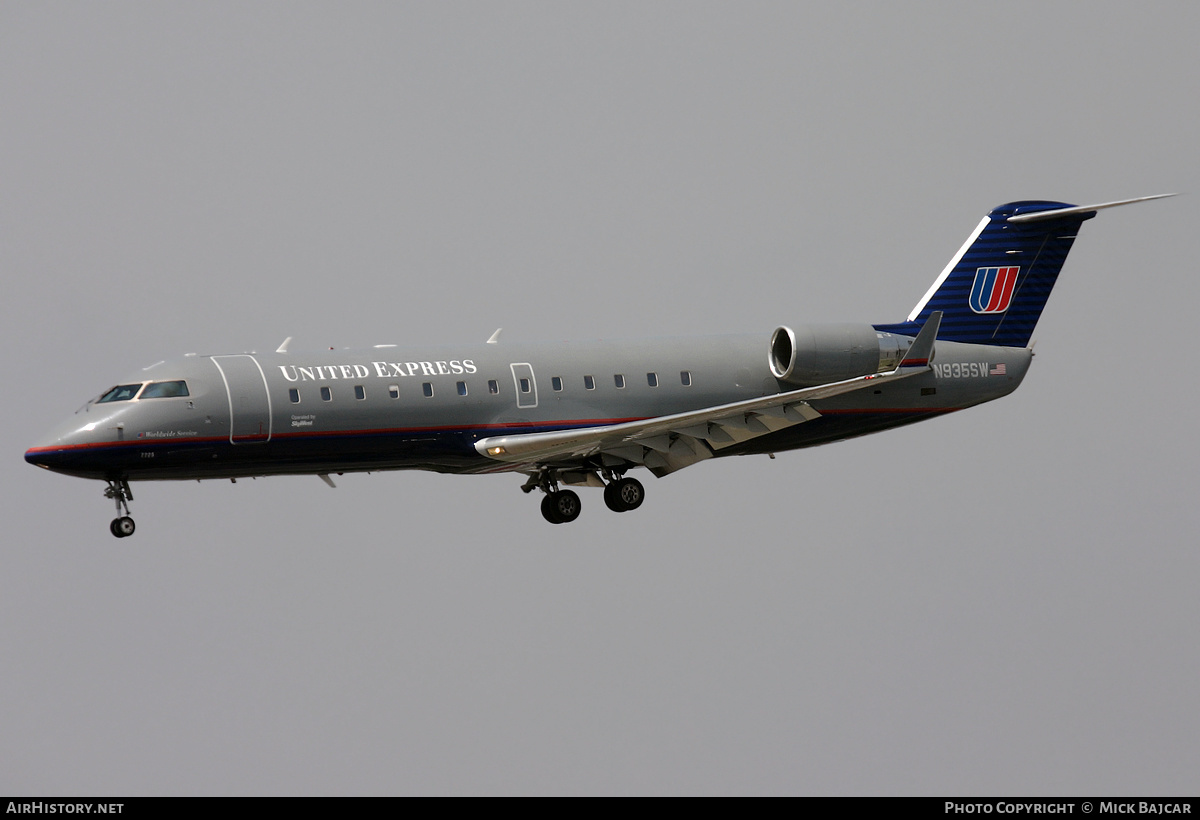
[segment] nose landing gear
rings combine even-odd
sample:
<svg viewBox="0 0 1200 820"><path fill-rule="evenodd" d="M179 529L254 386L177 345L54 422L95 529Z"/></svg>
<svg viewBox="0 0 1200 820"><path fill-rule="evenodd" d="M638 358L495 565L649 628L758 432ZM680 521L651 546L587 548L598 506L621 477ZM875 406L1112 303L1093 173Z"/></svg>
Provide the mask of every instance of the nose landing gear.
<svg viewBox="0 0 1200 820"><path fill-rule="evenodd" d="M135 522L130 516L124 516L113 519L110 525L110 531L115 537L122 538L133 534L135 530Z"/></svg>
<svg viewBox="0 0 1200 820"><path fill-rule="evenodd" d="M129 514L128 502L134 499L127 480L107 480L108 487L104 491L104 497L114 499L118 515L110 524L110 531L115 537L122 538L132 535L135 530L135 522Z"/></svg>

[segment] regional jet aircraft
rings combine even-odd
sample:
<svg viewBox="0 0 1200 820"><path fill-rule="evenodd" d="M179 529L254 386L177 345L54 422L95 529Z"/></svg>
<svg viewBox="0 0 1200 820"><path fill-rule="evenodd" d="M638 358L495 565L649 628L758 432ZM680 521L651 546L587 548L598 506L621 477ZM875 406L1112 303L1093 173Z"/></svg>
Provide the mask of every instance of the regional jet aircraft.
<svg viewBox="0 0 1200 820"><path fill-rule="evenodd" d="M437 347L381 345L367 349L292 353L286 341L274 354L191 355L150 366L102 392L25 454L27 462L55 472L105 481L118 512L109 529L117 538L133 534L131 482L315 474L333 486L331 475L354 471L421 469L462 474L519 473L525 492L542 491L541 513L554 525L576 520L581 498L566 485L599 487L609 510L627 513L643 504L644 486L628 472L643 467L658 478L711 458L799 449L910 424L1005 396L1017 388L1031 363L1030 337L1081 225L1102 209L1166 195L1084 206L1027 200L999 206L983 219L904 322L893 324L833 324L782 326L763 334L608 342L509 344L494 336L486 344Z"/></svg>

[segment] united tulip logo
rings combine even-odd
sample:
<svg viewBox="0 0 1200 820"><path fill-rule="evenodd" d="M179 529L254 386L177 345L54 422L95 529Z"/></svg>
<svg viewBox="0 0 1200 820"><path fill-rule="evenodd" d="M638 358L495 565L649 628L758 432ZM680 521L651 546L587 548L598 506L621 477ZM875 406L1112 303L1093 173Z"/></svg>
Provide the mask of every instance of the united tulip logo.
<svg viewBox="0 0 1200 820"><path fill-rule="evenodd" d="M989 314L1002 313L1008 309L1012 299L1019 270L1017 265L1007 267L985 267L977 269L969 300L970 307L976 314Z"/></svg>

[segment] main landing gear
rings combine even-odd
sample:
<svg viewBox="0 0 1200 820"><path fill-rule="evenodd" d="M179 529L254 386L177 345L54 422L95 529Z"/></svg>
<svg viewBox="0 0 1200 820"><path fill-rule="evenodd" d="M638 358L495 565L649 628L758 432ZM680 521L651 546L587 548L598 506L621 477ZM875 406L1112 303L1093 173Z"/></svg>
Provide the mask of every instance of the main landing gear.
<svg viewBox="0 0 1200 820"><path fill-rule="evenodd" d="M108 487L104 491L104 497L114 499L118 515L110 524L110 531L115 537L122 538L132 535L135 530L135 522L129 514L128 502L134 499L127 480L107 480Z"/></svg>
<svg viewBox="0 0 1200 820"><path fill-rule="evenodd" d="M609 509L615 512L623 512L637 509L642 503L644 499L644 488L639 480L632 478L620 478L607 484L604 489L604 500Z"/></svg>
<svg viewBox="0 0 1200 820"><path fill-rule="evenodd" d="M557 490L549 492L545 495L541 504L541 511L543 516L548 522L556 524L568 523L577 519L581 511L581 503L578 495L570 490Z"/></svg>
<svg viewBox="0 0 1200 820"><path fill-rule="evenodd" d="M581 502L577 493L568 489L559 489L557 474L551 470L545 470L537 476L532 476L522 489L527 492L540 488L545 494L541 503L542 516L549 522L555 524L567 523L577 519L581 511ZM606 470L607 482L604 486L604 500L607 507L614 512L624 512L636 509L642 504L645 494L643 485L638 479L617 476Z"/></svg>

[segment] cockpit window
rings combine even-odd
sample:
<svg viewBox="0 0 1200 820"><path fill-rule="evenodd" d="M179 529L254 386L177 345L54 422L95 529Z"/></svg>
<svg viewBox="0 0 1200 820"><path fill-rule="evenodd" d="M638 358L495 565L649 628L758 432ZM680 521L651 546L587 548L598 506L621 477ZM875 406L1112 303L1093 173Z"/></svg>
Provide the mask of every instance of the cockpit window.
<svg viewBox="0 0 1200 820"><path fill-rule="evenodd" d="M114 386L99 398L97 403L102 403L124 401L132 400L142 386L141 383Z"/></svg>
<svg viewBox="0 0 1200 820"><path fill-rule="evenodd" d="M190 395L185 381L179 380L175 381L152 382L148 385L139 397L140 399L174 397L184 397Z"/></svg>

